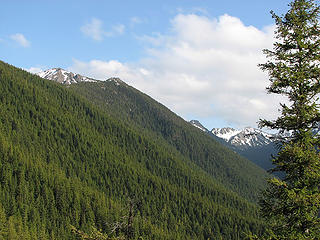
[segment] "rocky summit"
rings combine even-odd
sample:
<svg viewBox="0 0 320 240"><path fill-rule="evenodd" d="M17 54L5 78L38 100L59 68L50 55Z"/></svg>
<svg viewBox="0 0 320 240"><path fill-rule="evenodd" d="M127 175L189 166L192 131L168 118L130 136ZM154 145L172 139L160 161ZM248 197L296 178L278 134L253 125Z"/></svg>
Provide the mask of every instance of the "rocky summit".
<svg viewBox="0 0 320 240"><path fill-rule="evenodd" d="M88 77L83 76L79 74L75 74L71 72L65 70L61 68L53 68L37 73L38 77L39 76L46 79L69 85L69 84L83 82L95 82L97 81L93 79Z"/></svg>

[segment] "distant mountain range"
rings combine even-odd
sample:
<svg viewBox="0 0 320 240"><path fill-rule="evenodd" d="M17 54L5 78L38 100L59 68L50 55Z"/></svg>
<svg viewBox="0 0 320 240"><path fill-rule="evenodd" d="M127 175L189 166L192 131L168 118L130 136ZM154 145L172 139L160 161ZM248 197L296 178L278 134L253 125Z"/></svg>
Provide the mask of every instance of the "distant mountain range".
<svg viewBox="0 0 320 240"><path fill-rule="evenodd" d="M216 139L221 143L230 148L241 155L245 157L264 169L267 170L271 169L273 167L271 161L271 155L277 153L276 143L277 135L264 132L264 131L250 127L245 128L240 130L228 127L220 128L214 128L210 131L203 126L198 120L193 120L189 122L197 128L207 133Z"/></svg>
<svg viewBox="0 0 320 240"><path fill-rule="evenodd" d="M225 128L214 128L211 132L218 137L219 137L223 139L232 145L238 148L244 149L248 149L254 147L259 147L267 145L273 142L276 136L251 127L247 127L241 130L237 130L233 128L227 127Z"/></svg>

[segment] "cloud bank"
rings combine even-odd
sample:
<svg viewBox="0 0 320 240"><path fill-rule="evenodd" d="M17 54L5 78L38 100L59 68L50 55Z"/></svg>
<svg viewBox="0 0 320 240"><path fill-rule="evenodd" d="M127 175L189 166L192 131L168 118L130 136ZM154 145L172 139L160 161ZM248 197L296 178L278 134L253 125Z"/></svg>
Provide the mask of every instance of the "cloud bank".
<svg viewBox="0 0 320 240"><path fill-rule="evenodd" d="M91 76L101 80L113 76L119 77L131 85L148 94L165 105L184 118L193 117L211 119L219 118L230 125L238 127L247 126L256 126L256 122L261 118L273 119L277 114L276 110L280 98L271 95L267 95L265 89L269 85L267 75L260 70L257 65L266 61L261 49L272 48L274 27L270 26L262 29L244 25L240 19L228 15L224 15L217 18L213 18L192 14L178 14L171 22L171 33L168 35L144 36L139 39L146 45L146 56L138 62L129 64L113 60L109 61L94 60L87 62L76 60L70 70Z"/></svg>

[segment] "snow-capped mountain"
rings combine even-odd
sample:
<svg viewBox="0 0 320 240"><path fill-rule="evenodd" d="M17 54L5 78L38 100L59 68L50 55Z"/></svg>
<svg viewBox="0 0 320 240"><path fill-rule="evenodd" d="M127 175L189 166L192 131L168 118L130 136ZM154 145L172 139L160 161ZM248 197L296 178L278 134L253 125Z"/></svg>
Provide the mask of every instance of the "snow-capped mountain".
<svg viewBox="0 0 320 240"><path fill-rule="evenodd" d="M247 148L264 146L274 142L275 135L264 132L261 130L249 127L247 127L241 130L237 130L232 128L226 127L228 128L214 128L211 132L216 136L223 139L227 142L236 147L244 149Z"/></svg>
<svg viewBox="0 0 320 240"><path fill-rule="evenodd" d="M208 131L198 120L191 120L190 122L194 127L198 128L203 131L205 132L209 132Z"/></svg>
<svg viewBox="0 0 320 240"><path fill-rule="evenodd" d="M73 73L60 68L51 68L53 69L48 69L48 70L37 73L37 75L41 77L46 79L51 80L64 84L69 84L83 82L96 82L97 80L83 76L79 74L75 74Z"/></svg>
<svg viewBox="0 0 320 240"><path fill-rule="evenodd" d="M198 120L193 120L189 122L195 127L200 129L205 132L219 142L229 148L266 170L273 168L271 161L271 155L277 154L278 150L275 143L277 140L277 135L267 133L261 130L249 127L240 130L228 127L222 128L215 128L210 131L205 128Z"/></svg>
<svg viewBox="0 0 320 240"><path fill-rule="evenodd" d="M198 128L204 132L208 133L217 137L221 139L232 146L237 148L244 149L255 147L259 147L267 145L274 142L276 135L267 133L261 130L250 127L247 127L241 130L235 129L230 127L218 128L214 128L210 131L206 128L197 120L191 120L190 122L194 127Z"/></svg>
<svg viewBox="0 0 320 240"><path fill-rule="evenodd" d="M232 128L216 128L212 129L211 133L220 138L223 144L229 147L244 157L245 157L261 167L266 170L273 168L271 160L271 156L277 154L278 150L275 143L277 140L277 135L264 132L258 129L247 127L241 130L237 130Z"/></svg>
<svg viewBox="0 0 320 240"><path fill-rule="evenodd" d="M61 68L53 68L37 73L37 75L43 78L54 81L59 82L59 83L68 85L81 82L94 82L101 81L91 78L67 71ZM106 80L107 81L111 81L115 83L117 85L126 85L123 81L116 77L112 77Z"/></svg>
<svg viewBox="0 0 320 240"><path fill-rule="evenodd" d="M224 127L226 128L213 128L211 132L218 137L219 137L227 141L228 141L233 137L242 131L238 130L228 127Z"/></svg>

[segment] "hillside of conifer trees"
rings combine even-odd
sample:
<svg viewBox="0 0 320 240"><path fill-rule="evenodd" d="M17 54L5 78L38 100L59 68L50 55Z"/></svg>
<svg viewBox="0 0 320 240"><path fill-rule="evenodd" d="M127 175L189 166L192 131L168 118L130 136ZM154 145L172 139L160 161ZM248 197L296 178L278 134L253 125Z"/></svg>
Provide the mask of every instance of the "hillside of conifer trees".
<svg viewBox="0 0 320 240"><path fill-rule="evenodd" d="M133 198L135 202L132 239L215 239L243 239L245 232L259 233L263 231L265 225L257 216L256 198L266 176L264 171L219 144L210 138L203 137L201 132L196 129L190 128L177 116L145 95L127 86L117 86L111 82L86 84L68 88L44 79L0 61L0 239L78 239L71 230L71 226L84 232L90 232L93 226L111 237L118 237L124 234L121 230L112 232L112 226L128 214L128 200ZM91 91L104 90L104 88L122 98L121 102L112 95L96 94L100 99L89 97ZM103 102L114 101L108 108Z"/></svg>

